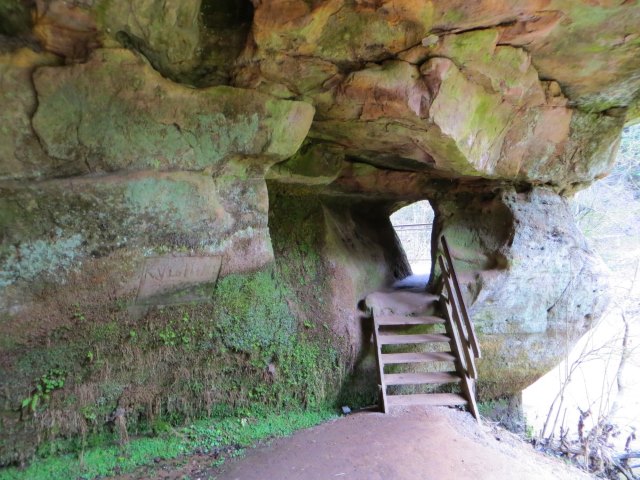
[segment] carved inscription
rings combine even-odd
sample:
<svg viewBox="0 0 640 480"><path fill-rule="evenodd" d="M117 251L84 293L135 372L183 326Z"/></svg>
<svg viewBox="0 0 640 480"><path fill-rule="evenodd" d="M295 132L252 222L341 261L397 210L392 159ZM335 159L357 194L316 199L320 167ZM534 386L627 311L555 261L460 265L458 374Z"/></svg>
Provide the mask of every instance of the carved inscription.
<svg viewBox="0 0 640 480"><path fill-rule="evenodd" d="M216 281L220 271L222 258L218 256L199 256L197 257L153 257L147 258L138 293L138 299L143 299L160 295L201 283L212 283Z"/></svg>

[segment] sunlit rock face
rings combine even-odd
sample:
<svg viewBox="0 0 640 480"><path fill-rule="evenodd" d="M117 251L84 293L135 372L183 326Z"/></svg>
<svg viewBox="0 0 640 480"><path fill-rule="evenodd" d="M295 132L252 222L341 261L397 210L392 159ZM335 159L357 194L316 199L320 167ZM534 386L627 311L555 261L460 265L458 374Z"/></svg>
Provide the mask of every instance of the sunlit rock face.
<svg viewBox="0 0 640 480"><path fill-rule="evenodd" d="M479 389L485 397L511 394L537 377L560 358L562 344L570 344L595 321L607 296L600 265L575 227L564 197L610 171L622 125L638 120L640 92L640 7L637 2L497 1L216 0L102 0L87 2L9 0L0 6L0 376L8 380L0 391L0 463L20 461L34 452L38 440L105 429L116 408L125 410L131 431L159 417L192 418L220 406L349 404L371 404L376 392L370 345L370 325L358 309L360 299L409 272L387 216L409 201L431 199L437 213L435 233L448 235L485 348ZM68 381L34 412L20 406L52 369L63 369ZM64 428L53 425L64 414Z"/></svg>

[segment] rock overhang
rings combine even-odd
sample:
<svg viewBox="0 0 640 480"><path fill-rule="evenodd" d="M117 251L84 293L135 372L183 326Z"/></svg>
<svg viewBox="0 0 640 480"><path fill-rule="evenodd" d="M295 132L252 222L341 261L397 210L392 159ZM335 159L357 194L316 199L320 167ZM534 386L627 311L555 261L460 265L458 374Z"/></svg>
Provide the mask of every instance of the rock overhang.
<svg viewBox="0 0 640 480"><path fill-rule="evenodd" d="M222 82L282 98L305 101L317 109L309 135L310 141L330 142L349 157L394 170L432 169L435 176L480 178L551 186L558 191L571 191L606 175L615 160L615 142L625 122L635 121L640 95L640 41L637 30L640 10L633 2L601 2L590 4L563 1L507 2L419 2L395 0L376 2L333 0L315 2L280 0L230 7L226 4L213 8L209 1L167 2L160 8L151 0L130 11L124 1L71 6L59 0L39 1L34 24L35 36L44 48L68 60L84 62L96 47L121 47L123 33L136 41L123 44L147 57L162 74L174 80L204 86ZM244 38L235 38L227 45L217 43L232 28L243 31ZM212 77L206 73L220 68L223 61L226 74ZM232 57L215 57L214 50L233 51Z"/></svg>

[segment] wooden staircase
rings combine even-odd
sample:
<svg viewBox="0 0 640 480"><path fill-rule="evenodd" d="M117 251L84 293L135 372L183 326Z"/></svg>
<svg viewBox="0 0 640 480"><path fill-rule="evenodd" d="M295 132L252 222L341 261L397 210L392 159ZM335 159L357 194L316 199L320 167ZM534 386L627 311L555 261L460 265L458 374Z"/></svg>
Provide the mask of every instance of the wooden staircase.
<svg viewBox="0 0 640 480"><path fill-rule="evenodd" d="M455 406L464 404L479 422L479 415L475 399L475 382L477 375L475 360L481 356L473 324L468 315L457 279L446 239L441 236L442 252L438 259L442 274L441 284L437 295L426 294L432 305L423 316L374 315L374 337L377 354L381 407L386 414L392 407L420 405ZM459 393L435 393L426 391L445 384L452 384ZM404 393L407 386L423 393Z"/></svg>

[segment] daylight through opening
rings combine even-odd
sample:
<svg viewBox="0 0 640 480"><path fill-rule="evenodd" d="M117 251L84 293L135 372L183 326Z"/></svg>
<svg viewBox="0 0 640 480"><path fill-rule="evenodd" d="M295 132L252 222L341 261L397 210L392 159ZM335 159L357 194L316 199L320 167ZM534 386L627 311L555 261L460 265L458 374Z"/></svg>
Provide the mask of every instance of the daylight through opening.
<svg viewBox="0 0 640 480"><path fill-rule="evenodd" d="M434 213L429 201L423 200L409 205L398 210L390 216L391 222L403 248L409 262L413 275L428 276L431 268L431 236Z"/></svg>

